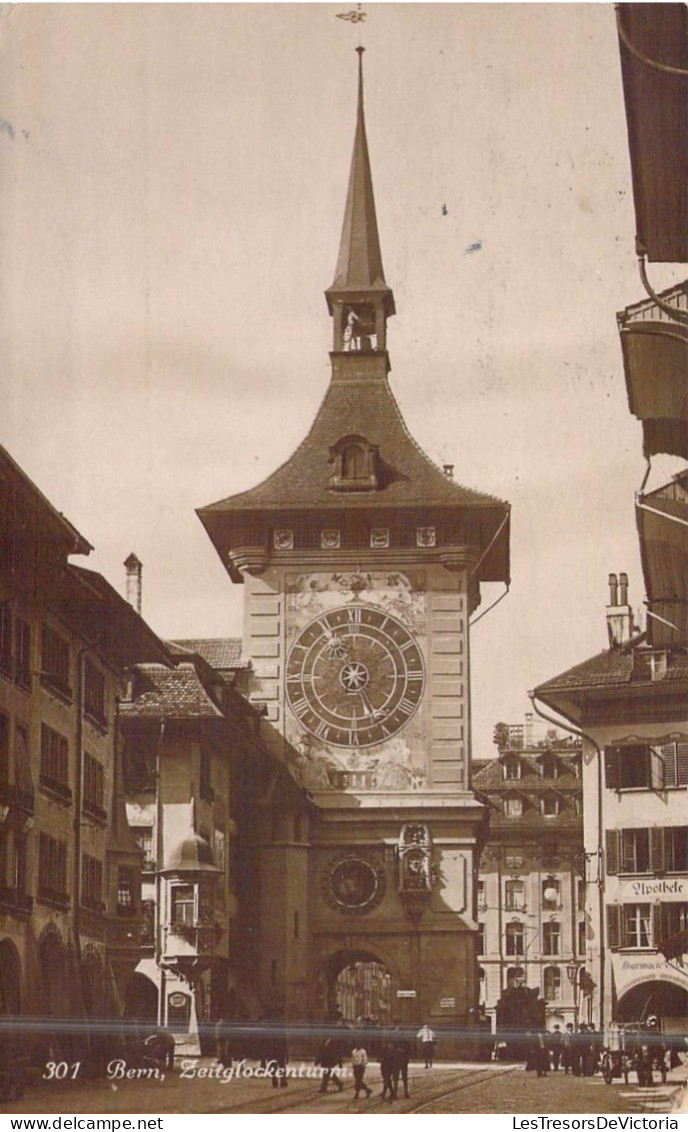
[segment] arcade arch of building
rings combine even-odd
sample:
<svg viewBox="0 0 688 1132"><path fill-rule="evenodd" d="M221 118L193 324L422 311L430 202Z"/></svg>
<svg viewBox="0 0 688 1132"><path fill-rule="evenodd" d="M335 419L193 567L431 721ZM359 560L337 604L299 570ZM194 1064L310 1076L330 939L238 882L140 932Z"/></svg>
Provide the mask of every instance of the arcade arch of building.
<svg viewBox="0 0 688 1132"><path fill-rule="evenodd" d="M20 1015L21 1005L22 971L20 958L16 946L10 938L4 938L0 944L0 1013L4 1016Z"/></svg>
<svg viewBox="0 0 688 1132"><path fill-rule="evenodd" d="M676 1032L688 1031L688 980L677 973L676 978L665 977L653 980L639 980L627 988L617 1001L616 1020L620 1022L638 1022L653 1014L657 1016L665 1029Z"/></svg>

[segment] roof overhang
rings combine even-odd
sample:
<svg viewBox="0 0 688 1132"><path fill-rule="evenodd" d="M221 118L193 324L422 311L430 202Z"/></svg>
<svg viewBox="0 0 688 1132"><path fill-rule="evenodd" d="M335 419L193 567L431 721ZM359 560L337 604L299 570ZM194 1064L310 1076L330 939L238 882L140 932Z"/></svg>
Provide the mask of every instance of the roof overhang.
<svg viewBox="0 0 688 1132"><path fill-rule="evenodd" d="M635 208L638 251L654 262L688 262L688 10L684 3L622 3L616 8Z"/></svg>

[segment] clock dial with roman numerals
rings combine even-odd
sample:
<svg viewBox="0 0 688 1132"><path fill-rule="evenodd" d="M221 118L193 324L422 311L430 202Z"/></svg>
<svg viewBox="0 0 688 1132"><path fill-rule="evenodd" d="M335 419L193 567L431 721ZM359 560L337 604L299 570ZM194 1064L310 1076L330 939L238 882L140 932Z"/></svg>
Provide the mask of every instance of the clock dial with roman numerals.
<svg viewBox="0 0 688 1132"><path fill-rule="evenodd" d="M350 748L370 747L392 736L407 724L418 708L426 684L422 653L412 634L399 620L379 608L360 604L350 604L324 612L306 625L294 642L289 653L286 674L287 699L291 710L306 730L327 744Z"/></svg>

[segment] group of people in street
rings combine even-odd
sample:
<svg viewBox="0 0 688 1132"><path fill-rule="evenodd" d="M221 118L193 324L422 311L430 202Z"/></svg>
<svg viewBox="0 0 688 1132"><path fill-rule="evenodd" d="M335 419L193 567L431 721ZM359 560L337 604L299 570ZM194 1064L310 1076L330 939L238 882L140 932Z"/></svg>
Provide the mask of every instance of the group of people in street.
<svg viewBox="0 0 688 1132"><path fill-rule="evenodd" d="M412 1036L397 1025L390 1030L377 1027L369 1023L352 1032L341 1019L337 1028L342 1030L342 1034L328 1037L324 1040L315 1058L315 1064L323 1069L319 1093L327 1093L330 1082L341 1092L345 1087L336 1069L343 1069L345 1061L350 1059L354 1088L354 1100L358 1100L362 1092L369 1098L373 1091L365 1080L366 1069L371 1060L378 1060L382 1082L381 1100L390 1101L397 1099L401 1088L405 1098L409 1098L409 1085L408 1068L411 1057L415 1050L415 1043ZM423 1026L416 1036L426 1068L432 1068L435 1044L435 1033L427 1026Z"/></svg>
<svg viewBox="0 0 688 1132"><path fill-rule="evenodd" d="M576 1076L593 1076L599 1066L603 1045L603 1035L591 1025L582 1023L576 1033L573 1023L568 1023L562 1032L560 1025L554 1025L552 1032L542 1031L527 1036L529 1050L525 1068L536 1072L539 1078L551 1071L556 1072L561 1068L565 1074Z"/></svg>

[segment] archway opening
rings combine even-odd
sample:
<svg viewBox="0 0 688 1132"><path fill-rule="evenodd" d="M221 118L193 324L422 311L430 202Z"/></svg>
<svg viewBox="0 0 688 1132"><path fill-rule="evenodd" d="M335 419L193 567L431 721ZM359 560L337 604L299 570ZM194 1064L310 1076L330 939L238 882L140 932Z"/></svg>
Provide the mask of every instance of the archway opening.
<svg viewBox="0 0 688 1132"><path fill-rule="evenodd" d="M19 957L16 947L10 939L6 938L0 944L0 1012L3 1016L20 1014L21 1008L21 966Z"/></svg>
<svg viewBox="0 0 688 1132"><path fill-rule="evenodd" d="M341 951L330 958L326 968L328 1017L333 1020L342 1019L348 1022L365 1021L387 1025L392 1021L392 998L391 975L378 956L363 950Z"/></svg>
<svg viewBox="0 0 688 1132"><path fill-rule="evenodd" d="M665 1032L682 1033L688 1032L688 990L666 980L661 979L644 982L630 989L620 997L617 1009L617 1020L621 1022L636 1022L645 1020L649 1015L654 1014L659 1018Z"/></svg>
<svg viewBox="0 0 688 1132"><path fill-rule="evenodd" d="M99 1017L106 1014L105 1003L105 989L102 962L96 954L87 954L82 961L82 984L85 1012L89 1018Z"/></svg>
<svg viewBox="0 0 688 1132"><path fill-rule="evenodd" d="M51 930L44 934L39 944L39 962L41 974L43 994L43 1009L47 1016L58 1019L68 1017L68 988L64 946L57 933Z"/></svg>
<svg viewBox="0 0 688 1132"><path fill-rule="evenodd" d="M158 989L155 983L147 976L139 972L135 972L127 985L124 1003L124 1019L137 1022L145 1029L156 1028L158 1020Z"/></svg>

